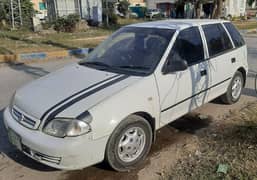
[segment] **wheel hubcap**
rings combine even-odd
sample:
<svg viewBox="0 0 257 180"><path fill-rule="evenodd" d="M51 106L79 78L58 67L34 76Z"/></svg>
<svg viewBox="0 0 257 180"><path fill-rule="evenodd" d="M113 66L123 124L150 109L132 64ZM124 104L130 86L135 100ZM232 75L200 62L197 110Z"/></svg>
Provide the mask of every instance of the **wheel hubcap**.
<svg viewBox="0 0 257 180"><path fill-rule="evenodd" d="M121 160L125 162L129 162L133 161L139 157L143 150L145 146L146 141L146 137L145 133L142 128L138 127L134 127L129 129L122 135L118 145L118 155Z"/></svg>
<svg viewBox="0 0 257 180"><path fill-rule="evenodd" d="M238 99L241 93L242 87L242 81L240 77L236 77L233 82L232 87L232 95L233 99Z"/></svg>

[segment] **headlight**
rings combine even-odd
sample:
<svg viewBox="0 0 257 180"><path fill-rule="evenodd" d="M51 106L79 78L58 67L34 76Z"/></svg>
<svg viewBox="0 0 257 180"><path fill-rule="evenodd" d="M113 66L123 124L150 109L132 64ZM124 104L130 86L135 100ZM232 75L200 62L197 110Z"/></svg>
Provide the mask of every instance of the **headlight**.
<svg viewBox="0 0 257 180"><path fill-rule="evenodd" d="M10 101L9 109L11 112L14 105L14 101L15 93L14 93L11 98Z"/></svg>
<svg viewBox="0 0 257 180"><path fill-rule="evenodd" d="M46 127L45 127L43 131L47 134L51 135L52 136L63 138L64 137L73 137L82 135L90 132L91 130L91 128L88 122L75 119L67 119L57 118L48 123Z"/></svg>

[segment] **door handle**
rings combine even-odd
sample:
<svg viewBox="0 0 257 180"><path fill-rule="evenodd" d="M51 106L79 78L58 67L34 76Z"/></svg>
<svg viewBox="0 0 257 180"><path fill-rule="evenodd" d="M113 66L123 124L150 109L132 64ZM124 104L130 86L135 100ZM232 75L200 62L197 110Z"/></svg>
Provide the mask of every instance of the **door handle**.
<svg viewBox="0 0 257 180"><path fill-rule="evenodd" d="M207 70L201 70L200 73L201 76L206 76L207 74Z"/></svg>
<svg viewBox="0 0 257 180"><path fill-rule="evenodd" d="M232 58L231 61L233 63L237 62L236 61L236 58Z"/></svg>

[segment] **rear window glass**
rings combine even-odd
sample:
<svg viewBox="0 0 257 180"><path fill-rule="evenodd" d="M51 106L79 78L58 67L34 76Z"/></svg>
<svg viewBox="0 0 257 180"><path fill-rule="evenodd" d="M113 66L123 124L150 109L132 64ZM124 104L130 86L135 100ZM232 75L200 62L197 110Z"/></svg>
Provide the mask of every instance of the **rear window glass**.
<svg viewBox="0 0 257 180"><path fill-rule="evenodd" d="M241 47L241 46L245 45L245 42L243 38L238 31L234 26L233 24L229 23L224 23L224 24L226 28L230 34L235 46L237 47Z"/></svg>
<svg viewBox="0 0 257 180"><path fill-rule="evenodd" d="M203 25L203 29L205 34L208 46L209 54L210 56L214 56L219 54L223 52L233 48L232 42L231 42L227 33L221 24L211 24L209 25Z"/></svg>

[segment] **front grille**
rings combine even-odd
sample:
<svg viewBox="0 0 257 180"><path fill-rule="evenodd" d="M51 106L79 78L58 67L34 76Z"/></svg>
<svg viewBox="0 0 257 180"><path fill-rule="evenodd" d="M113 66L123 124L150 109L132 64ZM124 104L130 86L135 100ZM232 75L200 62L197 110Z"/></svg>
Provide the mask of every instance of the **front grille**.
<svg viewBox="0 0 257 180"><path fill-rule="evenodd" d="M38 120L31 118L33 117L30 117L24 113L20 110L17 109L19 108L13 107L12 110L12 115L15 120L24 126L32 129L36 129L37 127L38 124L39 126L39 122L36 121Z"/></svg>
<svg viewBox="0 0 257 180"><path fill-rule="evenodd" d="M22 118L22 114L14 108L13 109L12 111L15 119L15 120L20 121L18 120Z"/></svg>
<svg viewBox="0 0 257 180"><path fill-rule="evenodd" d="M39 161L44 161L50 163L56 164L59 165L61 161L61 157L57 157L51 156L35 151L24 145L22 145L22 151L29 156Z"/></svg>

